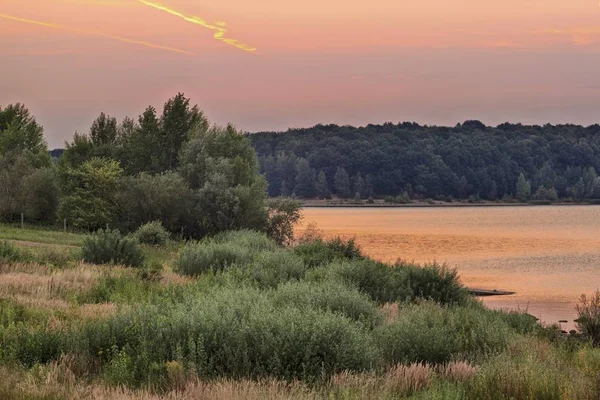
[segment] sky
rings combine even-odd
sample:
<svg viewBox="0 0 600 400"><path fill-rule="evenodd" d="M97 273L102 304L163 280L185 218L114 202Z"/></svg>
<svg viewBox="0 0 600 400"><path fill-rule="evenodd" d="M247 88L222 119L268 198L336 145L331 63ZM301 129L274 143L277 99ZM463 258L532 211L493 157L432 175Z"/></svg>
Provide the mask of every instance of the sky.
<svg viewBox="0 0 600 400"><path fill-rule="evenodd" d="M18 102L25 103L44 127L50 148L62 147L75 131L87 132L94 118L104 112L121 119L126 116L137 117L149 104L160 110L167 99L181 91L199 105L210 120L221 125L230 122L243 131L285 130L290 127L308 127L319 123L360 124L413 121L424 124L451 125L474 118L493 126L507 121L531 124L560 123L592 124L600 121L600 3L596 0L171 0L0 0L0 106Z"/></svg>

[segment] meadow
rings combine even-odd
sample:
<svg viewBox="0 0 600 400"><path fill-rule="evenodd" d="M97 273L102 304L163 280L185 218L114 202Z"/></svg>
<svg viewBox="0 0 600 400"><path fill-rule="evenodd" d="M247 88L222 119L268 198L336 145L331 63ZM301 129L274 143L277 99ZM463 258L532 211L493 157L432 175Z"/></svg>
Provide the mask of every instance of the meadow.
<svg viewBox="0 0 600 400"><path fill-rule="evenodd" d="M566 335L556 327L542 326L527 313L491 311L467 294L455 271L437 264L383 263L369 259L352 240L324 239L311 229L289 246L279 246L262 234L250 231L225 232L199 242L174 241L157 223L125 237L113 230L86 235L0 225L0 399L363 399L597 399L600 395L600 349L594 346L600 304L583 303L580 312L588 317L587 330Z"/></svg>

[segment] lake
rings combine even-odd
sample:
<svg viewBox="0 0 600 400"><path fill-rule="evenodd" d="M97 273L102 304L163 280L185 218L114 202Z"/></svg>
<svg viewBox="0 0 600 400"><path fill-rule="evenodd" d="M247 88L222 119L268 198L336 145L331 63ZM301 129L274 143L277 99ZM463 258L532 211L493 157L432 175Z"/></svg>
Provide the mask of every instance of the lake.
<svg viewBox="0 0 600 400"><path fill-rule="evenodd" d="M308 223L315 223L325 236L354 237L367 255L382 261L394 261L400 258L421 263L436 261L457 268L464 283L469 287L512 291L516 295L484 298L485 304L493 308L526 310L546 323L556 323L561 320L568 320L561 326L568 330L573 328L576 315L574 308L581 294L590 294L600 287L600 206L518 206L514 207L449 207L425 208L305 208L301 231Z"/></svg>

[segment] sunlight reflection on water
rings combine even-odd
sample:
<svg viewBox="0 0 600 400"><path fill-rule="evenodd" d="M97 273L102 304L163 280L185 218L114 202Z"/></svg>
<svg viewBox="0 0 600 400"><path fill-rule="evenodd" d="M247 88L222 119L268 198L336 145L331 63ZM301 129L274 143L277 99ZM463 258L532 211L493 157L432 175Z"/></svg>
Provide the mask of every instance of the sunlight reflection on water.
<svg viewBox="0 0 600 400"><path fill-rule="evenodd" d="M399 258L423 263L432 261L443 262L457 268L466 286L514 291L515 295L503 297L484 298L484 303L495 308L525 309L548 324L563 320L569 320L563 327L571 330L575 316L574 307L581 293L591 293L600 287L600 206L545 206L541 207L478 207L456 208L306 208L300 232L309 223L314 222L326 236L354 237L368 255L384 261L393 261Z"/></svg>

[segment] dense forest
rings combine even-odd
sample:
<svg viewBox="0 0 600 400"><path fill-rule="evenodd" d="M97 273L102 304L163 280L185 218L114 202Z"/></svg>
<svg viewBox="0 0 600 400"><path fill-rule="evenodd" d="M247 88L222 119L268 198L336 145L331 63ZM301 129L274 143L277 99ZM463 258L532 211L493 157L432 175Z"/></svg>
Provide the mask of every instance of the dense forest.
<svg viewBox="0 0 600 400"><path fill-rule="evenodd" d="M227 230L250 229L266 232L277 241L285 241L290 234L290 225L299 214L299 204L289 200L267 201L266 181L260 173L256 154L247 138L231 126L221 127L211 125L197 106L193 106L182 93L166 101L162 113L150 106L135 120L127 118L120 122L103 113L93 122L88 134L76 133L63 151L48 151L42 128L24 105L14 104L0 109L0 221L15 221L23 217L29 222L49 224L66 221L69 227L91 231L108 226L128 233L149 222L158 221L170 232L188 238L199 238Z"/></svg>
<svg viewBox="0 0 600 400"><path fill-rule="evenodd" d="M405 201L411 198L509 200L554 200L558 198L580 200L600 198L600 179L597 174L600 169L600 126L553 125L533 126L506 123L495 127L488 127L478 121L468 121L453 127L424 126L412 123L373 125L357 128L349 126L320 125L307 129L293 129L283 133L267 132L249 135L259 157L262 172L268 180L270 196L293 195L299 198L328 198L334 195L341 198L393 197Z"/></svg>

